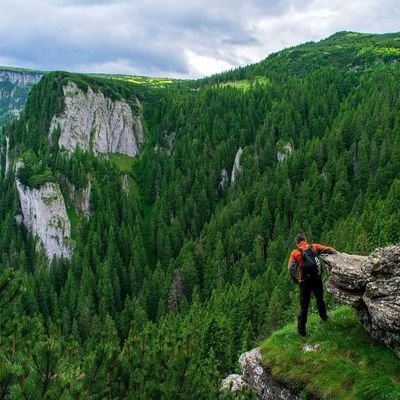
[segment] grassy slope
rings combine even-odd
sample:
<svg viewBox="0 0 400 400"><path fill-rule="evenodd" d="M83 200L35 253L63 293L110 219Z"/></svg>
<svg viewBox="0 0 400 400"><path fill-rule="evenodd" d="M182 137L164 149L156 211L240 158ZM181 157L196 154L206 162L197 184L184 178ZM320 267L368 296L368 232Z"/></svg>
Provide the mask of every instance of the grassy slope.
<svg viewBox="0 0 400 400"><path fill-rule="evenodd" d="M311 316L308 325L308 337L304 339L297 336L295 324L291 324L275 333L262 344L263 361L265 365L276 379L285 383L289 386L303 392L306 397L326 399L344 399L387 400L400 399L400 361L390 350L374 341L365 331L356 318L354 310L345 307L341 307L330 313L330 319L327 323L323 323L315 316ZM305 343L312 344L320 344L321 352L305 352L301 349Z"/></svg>

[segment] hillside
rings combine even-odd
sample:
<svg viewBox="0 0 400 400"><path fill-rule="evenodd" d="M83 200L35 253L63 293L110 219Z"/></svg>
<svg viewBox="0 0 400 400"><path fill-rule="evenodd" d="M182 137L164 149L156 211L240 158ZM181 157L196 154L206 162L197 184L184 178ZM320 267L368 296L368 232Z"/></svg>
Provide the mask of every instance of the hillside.
<svg viewBox="0 0 400 400"><path fill-rule="evenodd" d="M287 277L286 262L295 234L303 230L311 241L330 244L341 251L363 254L399 240L400 146L400 73L396 50L400 35L368 35L340 33L320 42L306 44L274 54L260 63L199 81L157 83L57 72L46 74L32 89L20 118L5 125L1 153L0 200L0 263L3 273L0 281L0 391L5 399L84 399L122 398L217 399L221 379L237 368L237 356L293 319L297 309L297 290ZM335 308L335 302L329 298L329 308Z"/></svg>
<svg viewBox="0 0 400 400"><path fill-rule="evenodd" d="M400 363L398 358L389 350L373 341L363 329L351 310L345 307L340 307L331 314L331 319L324 325L315 317L310 320L310 335L306 340L296 337L293 333L297 327L292 324L275 333L261 345L264 367L270 371L275 379L312 398L330 399L396 399L400 397Z"/></svg>

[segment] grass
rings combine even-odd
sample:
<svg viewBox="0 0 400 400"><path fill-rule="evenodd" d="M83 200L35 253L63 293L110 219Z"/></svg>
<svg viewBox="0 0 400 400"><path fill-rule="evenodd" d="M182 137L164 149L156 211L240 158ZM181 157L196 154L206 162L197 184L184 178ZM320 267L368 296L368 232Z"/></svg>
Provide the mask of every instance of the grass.
<svg viewBox="0 0 400 400"><path fill-rule="evenodd" d="M311 316L307 325L308 335L306 339L298 337L295 324L291 324L275 333L262 344L263 363L276 379L301 392L308 398L344 400L357 399L364 400L391 400L400 399L400 359L395 356L393 352L375 341L368 335L356 318L354 310L345 307L341 307L330 313L330 319L327 323L323 323L315 316ZM303 352L302 347L305 343L314 344L320 344L321 352Z"/></svg>
<svg viewBox="0 0 400 400"><path fill-rule="evenodd" d="M75 208L72 205L71 207L67 207L67 212L68 218L71 224L71 239L76 240L78 236L79 226L81 222L80 218L76 212Z"/></svg>
<svg viewBox="0 0 400 400"><path fill-rule="evenodd" d="M139 85L147 85L153 87L163 88L175 82L174 80L169 78L147 77L140 76L120 75L96 74L90 74L90 76L109 79L126 82Z"/></svg>
<svg viewBox="0 0 400 400"><path fill-rule="evenodd" d="M127 173L132 171L132 168L136 160L136 158L124 154L118 153L114 153L109 155L110 160L113 162L116 167L120 172Z"/></svg>
<svg viewBox="0 0 400 400"><path fill-rule="evenodd" d="M261 85L268 85L269 83L269 78L268 78L264 76L258 76L253 79L249 80L248 79L242 80L224 82L217 85L217 86L221 88L226 87L231 87L243 90L245 91L249 89L254 85L256 84Z"/></svg>

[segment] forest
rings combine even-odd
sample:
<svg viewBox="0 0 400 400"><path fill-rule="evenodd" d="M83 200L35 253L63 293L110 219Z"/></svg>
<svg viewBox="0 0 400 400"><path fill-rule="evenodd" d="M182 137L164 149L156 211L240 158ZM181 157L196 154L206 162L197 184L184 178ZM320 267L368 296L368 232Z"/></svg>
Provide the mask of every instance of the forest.
<svg viewBox="0 0 400 400"><path fill-rule="evenodd" d="M112 79L57 72L47 73L31 91L22 115L3 127L15 159L23 159L26 166L18 171L18 178L31 188L50 181L60 182L64 195L67 190L65 179L82 189L91 181L90 218L81 218L66 200L72 224L73 260L55 259L49 264L43 252L36 252L35 240L15 219L21 213L13 170L0 176L0 399L227 399L235 396L219 391L221 379L238 369L238 357L296 317L299 291L289 278L286 266L296 233L304 231L310 242L325 243L347 253L369 254L376 247L399 242L400 160L400 45L399 36L339 34L326 40L284 50L259 63L197 81L177 81L159 88ZM134 109L134 96L143 102L146 141L137 159L117 158L102 159L78 150L69 157L47 138L51 117L63 110L62 85L71 79L84 89L90 86L111 98L128 100ZM230 177L238 148L244 149L234 181ZM130 189L126 193L120 181L127 175ZM223 84L246 80L246 85ZM329 311L337 306L328 298ZM234 398L254 398L244 393Z"/></svg>

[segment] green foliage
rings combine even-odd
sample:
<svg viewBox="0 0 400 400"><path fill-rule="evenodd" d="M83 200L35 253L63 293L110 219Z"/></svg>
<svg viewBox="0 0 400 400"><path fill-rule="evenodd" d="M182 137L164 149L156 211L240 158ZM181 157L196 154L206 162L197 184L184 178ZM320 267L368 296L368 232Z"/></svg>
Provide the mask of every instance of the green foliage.
<svg viewBox="0 0 400 400"><path fill-rule="evenodd" d="M400 395L400 383L398 379L400 372L400 363L398 358L388 349L372 340L357 320L354 311L345 307L341 307L330 314L330 320L322 324L317 317L311 317L309 323L309 334L306 341L298 337L295 325L291 324L273 334L269 339L262 344L263 363L271 372L274 378L297 390L302 391L311 398L330 399L397 399ZM314 352L305 352L301 349L306 343L310 345L320 345L320 351Z"/></svg>
<svg viewBox="0 0 400 400"><path fill-rule="evenodd" d="M14 320L21 322L0 333L4 352L14 349L13 357L0 377L0 390L4 398L94 398L218 398L220 380L236 368L239 354L294 319L298 302L296 288L290 281L285 266L295 234L303 230L311 241L327 243L342 251L368 254L373 248L400 240L397 227L400 173L399 108L400 70L390 57L381 64L370 63L386 48L395 48L396 35L380 37L372 47L375 36L342 33L316 44L310 43L269 57L265 62L192 83L176 81L161 89L158 84L130 83L122 77L86 76L59 72L48 74L33 88L21 118L5 126L4 133L9 139L12 158L25 160L17 175L23 183L35 187L50 180L59 183L71 218L75 249L72 261L54 260L50 268L43 254L35 252L35 241L14 218L21 212L12 174L0 178L0 266L16 268L23 278L24 290L13 305ZM114 153L108 161L79 150L70 155L57 147L58 129L48 135L51 117L63 111L63 84L72 80L83 90L100 90L111 99L126 99L137 113L137 97L142 101L146 140L137 159ZM90 218L82 216L73 194L85 189L91 182ZM354 69L354 50L373 47L359 56L368 61L367 68ZM235 183L229 182L238 148L244 149ZM277 152L290 143L293 150L284 161L277 161Z"/></svg>

